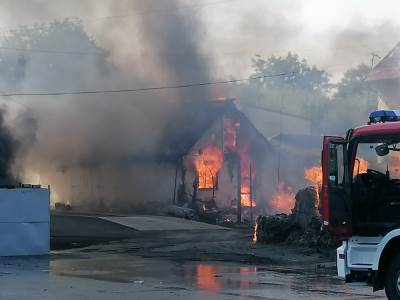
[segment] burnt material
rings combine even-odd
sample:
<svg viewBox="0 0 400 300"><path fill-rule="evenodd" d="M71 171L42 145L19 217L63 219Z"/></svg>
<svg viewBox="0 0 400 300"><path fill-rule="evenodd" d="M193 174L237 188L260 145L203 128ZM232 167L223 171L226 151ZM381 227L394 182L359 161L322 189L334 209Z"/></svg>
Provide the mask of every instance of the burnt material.
<svg viewBox="0 0 400 300"><path fill-rule="evenodd" d="M322 221L319 215L316 207L318 202L318 195L315 187L308 187L297 192L296 197L296 202L291 214L279 214L271 216L259 216L256 221L255 238L255 242L265 242L269 243L276 242L285 242L305 246L321 248L337 247L337 243L329 233L322 228Z"/></svg>

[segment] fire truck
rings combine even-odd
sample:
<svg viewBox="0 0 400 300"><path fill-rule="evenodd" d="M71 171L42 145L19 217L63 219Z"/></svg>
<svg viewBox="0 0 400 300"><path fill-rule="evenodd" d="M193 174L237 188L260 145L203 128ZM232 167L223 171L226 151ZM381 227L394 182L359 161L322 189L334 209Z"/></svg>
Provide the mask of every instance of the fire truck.
<svg viewBox="0 0 400 300"><path fill-rule="evenodd" d="M386 294L389 299L400 299L400 110L380 110L371 113L367 125L348 130L346 137L334 136L325 136L323 140L322 161L323 178L320 209L324 227L341 241L342 245L337 250L337 274L349 283L359 283L371 285L375 291L385 289ZM368 167L363 169L361 165L364 160L368 163Z"/></svg>

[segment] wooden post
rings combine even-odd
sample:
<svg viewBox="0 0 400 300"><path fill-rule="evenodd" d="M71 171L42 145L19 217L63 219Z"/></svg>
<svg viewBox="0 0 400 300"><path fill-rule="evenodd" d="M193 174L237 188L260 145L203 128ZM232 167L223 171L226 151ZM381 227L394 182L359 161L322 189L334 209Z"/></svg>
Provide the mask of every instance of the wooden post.
<svg viewBox="0 0 400 300"><path fill-rule="evenodd" d="M240 155L237 155L237 171L238 181L237 179L238 185L238 189L237 193L238 197L237 204L237 223L240 224L242 220L241 219L242 214L241 199L241 166Z"/></svg>
<svg viewBox="0 0 400 300"><path fill-rule="evenodd" d="M178 167L179 163L177 160L176 164L175 173L174 188L173 200L173 204L176 205L176 193L177 183L178 171Z"/></svg>
<svg viewBox="0 0 400 300"><path fill-rule="evenodd" d="M252 167L251 162L250 160L249 173L249 187L250 209L250 222L253 223L253 201L252 184Z"/></svg>

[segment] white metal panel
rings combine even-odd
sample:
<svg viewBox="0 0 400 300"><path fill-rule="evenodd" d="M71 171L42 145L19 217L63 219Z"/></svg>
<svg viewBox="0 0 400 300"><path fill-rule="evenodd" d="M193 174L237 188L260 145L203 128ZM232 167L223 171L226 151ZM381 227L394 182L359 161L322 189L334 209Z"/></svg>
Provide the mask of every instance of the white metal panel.
<svg viewBox="0 0 400 300"><path fill-rule="evenodd" d="M49 222L50 218L49 213L49 190L42 188L17 188L13 189L0 189L0 222Z"/></svg>
<svg viewBox="0 0 400 300"><path fill-rule="evenodd" d="M50 234L50 210L49 206L50 196L50 192L48 189L36 188L18 188L14 189L0 189L0 256L37 255L49 254Z"/></svg>
<svg viewBox="0 0 400 300"><path fill-rule="evenodd" d="M41 222L39 223L0 223L0 256L8 256L31 255L43 255L49 253L49 244L50 222Z"/></svg>
<svg viewBox="0 0 400 300"><path fill-rule="evenodd" d="M349 268L356 269L370 269L372 266L375 259L380 238L378 237L364 237L356 236L352 238L348 241L347 255L346 253L347 259L347 264Z"/></svg>
<svg viewBox="0 0 400 300"><path fill-rule="evenodd" d="M340 247L338 248L337 249L337 271L338 277L342 278L344 279L349 272L349 271L346 264L346 255L347 245L347 241L344 241Z"/></svg>

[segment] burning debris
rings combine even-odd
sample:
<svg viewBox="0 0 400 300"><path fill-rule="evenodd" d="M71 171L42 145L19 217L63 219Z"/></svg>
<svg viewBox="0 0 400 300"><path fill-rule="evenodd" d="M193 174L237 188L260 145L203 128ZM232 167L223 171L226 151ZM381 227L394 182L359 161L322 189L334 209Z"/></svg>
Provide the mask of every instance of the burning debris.
<svg viewBox="0 0 400 300"><path fill-rule="evenodd" d="M295 197L294 205L291 214L280 214L269 216L259 216L256 221L253 239L253 242L285 242L299 244L305 246L322 247L322 248L334 246L336 245L335 241L330 237L328 233L322 230L322 220L320 219L317 207L319 202L318 195L318 190L313 185L304 189L299 190Z"/></svg>
<svg viewBox="0 0 400 300"><path fill-rule="evenodd" d="M278 211L284 213L289 213L292 209L294 206L295 200L294 202L295 196L295 195L291 187L290 186L286 186L283 182L278 183L277 192L272 198L271 201L271 206L275 209L273 210Z"/></svg>

